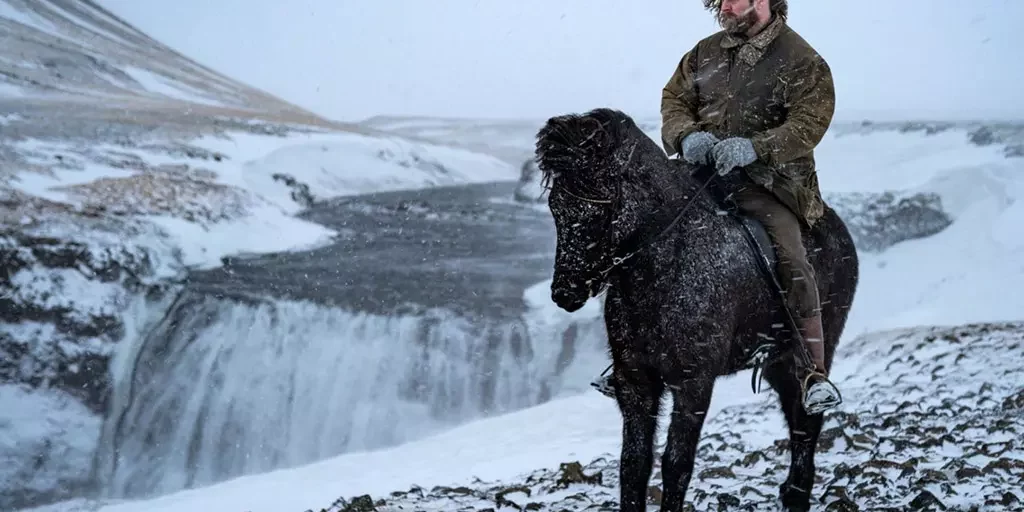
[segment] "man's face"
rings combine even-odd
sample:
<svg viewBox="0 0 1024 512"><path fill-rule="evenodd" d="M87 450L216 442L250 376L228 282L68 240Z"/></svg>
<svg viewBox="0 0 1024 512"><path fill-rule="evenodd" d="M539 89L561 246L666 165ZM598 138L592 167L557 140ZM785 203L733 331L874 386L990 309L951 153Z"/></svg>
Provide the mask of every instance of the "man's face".
<svg viewBox="0 0 1024 512"><path fill-rule="evenodd" d="M758 16L754 4L754 0L722 0L718 16L718 21L721 27L728 33L737 34L745 33L752 27L758 23Z"/></svg>

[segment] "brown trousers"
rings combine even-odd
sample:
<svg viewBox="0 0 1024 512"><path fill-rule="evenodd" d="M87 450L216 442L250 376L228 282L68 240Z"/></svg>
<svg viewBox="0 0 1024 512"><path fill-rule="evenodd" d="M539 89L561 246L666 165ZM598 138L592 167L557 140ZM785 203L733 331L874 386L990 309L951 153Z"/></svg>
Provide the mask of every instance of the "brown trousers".
<svg viewBox="0 0 1024 512"><path fill-rule="evenodd" d="M764 187L750 184L733 193L733 198L742 212L755 218L764 225L772 241L777 254L777 273L789 307L796 320L807 319L819 314L820 307L814 270L807 258L807 253L802 241L801 224L795 214Z"/></svg>

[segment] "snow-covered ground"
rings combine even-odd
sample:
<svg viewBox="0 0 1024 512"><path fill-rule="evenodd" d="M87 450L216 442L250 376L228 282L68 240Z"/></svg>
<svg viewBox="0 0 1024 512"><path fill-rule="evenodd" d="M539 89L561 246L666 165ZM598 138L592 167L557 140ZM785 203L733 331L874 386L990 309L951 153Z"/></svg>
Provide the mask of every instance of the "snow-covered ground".
<svg viewBox="0 0 1024 512"><path fill-rule="evenodd" d="M326 228L294 217L309 201L375 191L407 189L485 181L515 180L518 170L494 157L453 148L412 142L397 136L386 137L347 133L296 133L280 137L231 132L228 139L205 137L189 141L190 146L217 156L196 163L194 158L167 155L167 151L108 146L88 146L31 139L8 144L17 153L32 156L33 162L55 162L59 154L64 168L19 172L8 184L17 192L82 209L101 205L106 211L136 214L163 227L183 253L183 264L204 267L219 264L221 257L229 254L269 252L308 248L325 242L336 233ZM154 182L146 179L163 169L169 180Z"/></svg>
<svg viewBox="0 0 1024 512"><path fill-rule="evenodd" d="M925 327L879 333L852 341L841 356L846 359L835 380L845 389L846 406L827 420L818 456L819 481L814 495L826 495L825 503L850 499L863 509L882 506L900 507L932 495L952 507L980 506L977 510L1019 510L1024 494L1016 483L1024 472L1022 368L1017 358L1024 356L1024 323L991 326L968 326L946 329ZM375 510L515 510L500 506L498 494L519 504L540 503L553 510L578 510L617 499L615 458L619 447L620 421L613 402L594 393L552 401L522 412L481 420L419 442L376 452L348 455L291 470L270 472L142 502L113 504L98 509L104 512L178 512L203 509L260 511L365 510L331 505L335 500L367 494L390 503ZM709 415L699 453L692 495L700 506L711 507L729 496L770 509L774 495L788 468L788 453L776 441L785 438L784 422L772 395L754 396L747 390L744 395L718 401ZM585 475L603 474L599 484L575 480L560 488L555 481L567 472L558 466L580 462Z"/></svg>
<svg viewBox="0 0 1024 512"><path fill-rule="evenodd" d="M940 388L954 401L967 400L980 386L993 411L977 413L1019 415L1019 391L1024 384L1019 361L1023 326L1016 324L998 328L957 328L961 323L1019 321L1024 308L1018 293L1024 284L1024 247L1018 234L1024 219L1024 159L1006 157L1003 143L980 147L970 143L966 127L933 134L886 129L855 133L836 129L820 147L821 185L826 192L936 192L955 221L935 236L903 242L877 254L862 254L862 279L834 374L849 400L842 414L870 408L870 421L884 422L894 411L880 404L883 398L901 403L900 396L912 382L924 394ZM586 465L601 457L614 461L619 446L620 420L613 402L593 392L558 399L521 412L485 419L418 441L379 451L349 454L298 468L244 477L204 488L184 491L146 501L110 504L101 511L179 511L209 508L256 511L300 510L325 508L340 497L369 494L376 500L417 485L428 491L433 486L467 487L473 490L458 500L483 499L503 488L521 483L526 474L545 469L556 472L560 463L578 461ZM970 503L985 505L985 496L1024 500L1024 494L1005 483L1024 473L1022 446L1010 437L1024 426L1013 419L991 442L1004 444L999 457L970 458L963 443L977 443L969 434L979 428L973 423L962 428L951 445L922 446L916 471L935 477L993 463L1008 467L972 487L924 486L948 505ZM718 436L734 437L737 423L743 423L742 448L720 448L740 459L747 449L768 451L785 432L771 396L751 394L746 374L719 381L703 442L714 444ZM885 442L897 433L865 431L877 452L854 453L856 441L823 446L819 472L830 479L839 464L864 464L873 457L896 457ZM524 297L535 309L534 320L538 325L598 315L597 300L572 316L556 309L547 298L547 283L540 283ZM848 490L846 494L860 504L918 498L919 488L893 483L879 492L877 499ZM453 510L457 495L441 490L421 499L411 495L393 500L423 510ZM571 491L613 499L615 488L577 484ZM928 348L929 360L914 351L888 350L901 338ZM845 416L840 416L838 434L860 439ZM530 501L549 502L564 496L536 489ZM730 485L741 485L761 469L739 471ZM906 382L886 368L889 363L906 365ZM952 335L972 340L937 346L932 341ZM584 472L608 471L605 484L615 471L597 461ZM751 485L772 493L770 478ZM959 371L947 374L950 356L957 360ZM912 376L930 374L933 380L924 384ZM697 483L695 488L714 493L709 483ZM855 477L845 483L859 490ZM927 326L954 326L945 331ZM779 451L769 457L783 461Z"/></svg>

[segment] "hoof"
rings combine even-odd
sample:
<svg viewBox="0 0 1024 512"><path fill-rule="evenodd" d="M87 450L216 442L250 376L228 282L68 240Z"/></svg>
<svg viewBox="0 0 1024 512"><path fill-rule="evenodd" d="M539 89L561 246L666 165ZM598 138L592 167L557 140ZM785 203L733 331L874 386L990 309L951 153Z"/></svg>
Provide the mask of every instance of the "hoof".
<svg viewBox="0 0 1024 512"><path fill-rule="evenodd" d="M810 490L806 491L793 486L787 482L780 485L780 499L784 510L788 512L808 512L810 509Z"/></svg>

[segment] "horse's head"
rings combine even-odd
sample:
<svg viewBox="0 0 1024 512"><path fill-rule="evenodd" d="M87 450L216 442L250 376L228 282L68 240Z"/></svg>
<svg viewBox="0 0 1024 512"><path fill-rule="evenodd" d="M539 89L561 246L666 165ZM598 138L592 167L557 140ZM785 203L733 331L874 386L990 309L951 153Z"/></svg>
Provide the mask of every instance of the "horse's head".
<svg viewBox="0 0 1024 512"><path fill-rule="evenodd" d="M598 294L604 286L604 271L611 266L613 254L622 236L617 221L622 193L622 183L627 171L627 164L637 144L623 144L631 138L631 129L637 129L631 119L623 113L607 109L599 109L580 115L576 114L552 117L538 133L536 148L538 166L543 173L543 185L549 188L548 204L556 227L557 241L551 299L562 309L571 312L580 309L589 298Z"/></svg>

